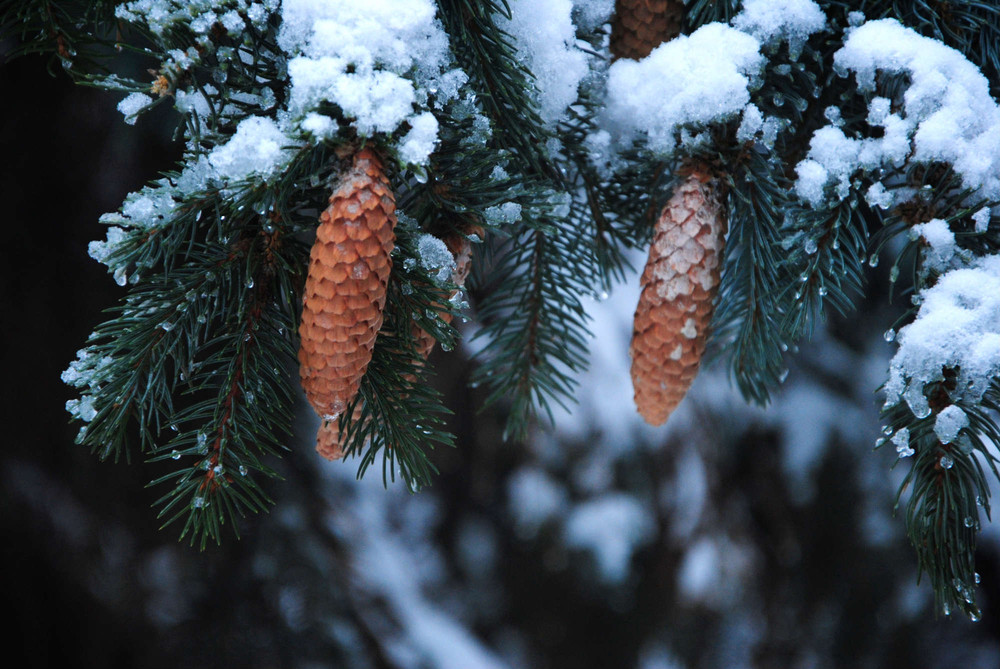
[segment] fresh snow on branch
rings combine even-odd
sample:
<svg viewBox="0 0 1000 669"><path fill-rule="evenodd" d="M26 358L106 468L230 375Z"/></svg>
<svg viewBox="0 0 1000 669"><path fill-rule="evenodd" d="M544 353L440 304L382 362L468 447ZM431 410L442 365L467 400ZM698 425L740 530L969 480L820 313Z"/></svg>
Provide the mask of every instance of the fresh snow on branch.
<svg viewBox="0 0 1000 669"><path fill-rule="evenodd" d="M661 45L640 61L621 59L612 64L608 72L607 127L620 143L625 145L642 135L646 135L650 150L667 155L675 152L679 132L686 126L701 126L730 119L739 114L750 101L750 79L759 73L765 61L759 51L760 43L753 37L722 23L709 23L688 36L681 35Z"/></svg>
<svg viewBox="0 0 1000 669"><path fill-rule="evenodd" d="M948 368L957 372L957 386L951 397L978 403L992 380L1000 374L1000 254L979 259L968 267L950 271L939 278L936 284L921 294L923 300L915 321L901 329L897 337L899 348L891 363L889 379L885 386L886 407L906 401L915 417L924 418L931 413L924 391L925 384L944 380L943 369ZM942 427L947 433L951 428Z"/></svg>
<svg viewBox="0 0 1000 669"><path fill-rule="evenodd" d="M511 19L498 16L498 26L515 37L519 58L534 75L541 117L547 123L553 125L561 119L567 107L576 100L578 84L588 72L587 56L576 47L575 28L571 19L573 4L568 0L510 0Z"/></svg>
<svg viewBox="0 0 1000 669"><path fill-rule="evenodd" d="M845 195L850 175L859 169L871 171L881 167L899 166L906 160L918 163L942 162L951 164L961 176L966 187L977 190L983 198L1000 198L1000 109L990 95L988 81L977 67L956 50L934 39L922 36L891 18L869 22L852 30L841 49L834 55L835 67L844 73L853 72L862 91L874 91L876 73L905 75L910 83L899 102L902 108L896 113L889 113L889 104L884 98L876 97L871 100L869 121L884 128L884 137L852 139L835 126L827 126L815 132L806 159L798 165L797 192L802 199L816 207L823 203L825 186L836 182L840 196Z"/></svg>

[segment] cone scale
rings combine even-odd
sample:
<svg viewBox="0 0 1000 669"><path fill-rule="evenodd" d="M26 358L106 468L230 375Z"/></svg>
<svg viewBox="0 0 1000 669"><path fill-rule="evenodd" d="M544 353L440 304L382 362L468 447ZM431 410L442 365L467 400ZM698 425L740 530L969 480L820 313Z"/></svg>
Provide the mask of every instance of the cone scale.
<svg viewBox="0 0 1000 669"><path fill-rule="evenodd" d="M727 228L727 222L715 183L705 172L694 170L679 183L657 221L647 263L641 278L642 291L636 311L630 352L632 360L631 373L637 410L649 424L658 425L664 423L683 398L697 373L708 340L711 318L720 281L720 267Z"/></svg>
<svg viewBox="0 0 1000 669"><path fill-rule="evenodd" d="M614 58L626 58L638 60L647 56L654 48L680 34L684 7L683 0L617 0L615 4L615 13L612 23L610 49Z"/></svg>
<svg viewBox="0 0 1000 669"><path fill-rule="evenodd" d="M356 396L362 378L371 359L376 336L381 326L391 265L390 254L394 246L395 202L381 162L373 151L366 148L355 153L350 168L340 179L327 208L321 215L315 243L311 250L299 331L301 343L299 353L301 383L310 404L323 420L317 436L317 451L328 460L342 456L336 431L336 418Z"/></svg>

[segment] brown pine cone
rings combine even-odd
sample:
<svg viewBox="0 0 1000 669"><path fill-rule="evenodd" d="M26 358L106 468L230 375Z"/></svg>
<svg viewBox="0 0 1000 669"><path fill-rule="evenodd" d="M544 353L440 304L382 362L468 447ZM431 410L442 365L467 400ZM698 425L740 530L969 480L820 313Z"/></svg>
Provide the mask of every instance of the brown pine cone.
<svg viewBox="0 0 1000 669"><path fill-rule="evenodd" d="M376 337L381 324L391 263L390 254L394 246L395 202L380 160L371 149L356 152L351 169L342 176L337 188L329 198L329 206L321 215L315 243L312 247L299 332L301 340L299 354L301 382L311 406L327 422L342 412L357 393L361 379L370 361ZM332 452L321 445L330 437L321 427L317 448L323 452Z"/></svg>
<svg viewBox="0 0 1000 669"><path fill-rule="evenodd" d="M472 252L472 244L465 235L455 235L446 238L445 243L455 257L456 266L452 276L452 282L459 286L463 286L471 268ZM323 420L317 435L317 451L325 458L331 460L343 457L343 444L339 429L338 420L333 420ZM418 326L414 324L413 335L416 341L416 350L421 359L427 360L436 342L434 337ZM351 417L353 422L361 421L362 403L358 402ZM484 235L482 229L475 225L468 234ZM441 309L441 318L447 322L451 321L452 315ZM449 298L454 296L454 291Z"/></svg>
<svg viewBox="0 0 1000 669"><path fill-rule="evenodd" d="M657 221L648 260L641 278L642 291L636 311L630 352L632 359L631 373L637 410L649 424L658 425L664 423L686 393L697 373L708 337L711 318L720 280L720 267L727 228L727 220L715 182L703 171L695 170L678 185Z"/></svg>
<svg viewBox="0 0 1000 669"><path fill-rule="evenodd" d="M683 0L617 0L615 8L610 44L611 52L614 58L628 58L638 60L644 58L656 47L680 34L684 8Z"/></svg>

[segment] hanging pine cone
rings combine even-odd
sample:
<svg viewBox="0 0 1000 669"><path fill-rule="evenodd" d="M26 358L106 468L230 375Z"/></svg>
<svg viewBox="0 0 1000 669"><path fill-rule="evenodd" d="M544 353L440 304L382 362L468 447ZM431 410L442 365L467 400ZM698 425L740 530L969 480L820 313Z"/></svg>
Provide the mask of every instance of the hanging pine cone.
<svg viewBox="0 0 1000 669"><path fill-rule="evenodd" d="M457 286L462 287L471 269L472 253L472 244L466 236L455 234L445 238L445 243L454 256L456 265L451 278ZM327 459L334 460L342 457L344 444L341 437L337 420L323 420L317 435L317 452ZM435 338L414 323L413 333L417 355L424 361L428 358L436 342ZM362 405L359 401L352 413L352 422L361 421ZM442 306L439 312L442 319L447 323L451 323L452 315ZM468 231L468 236L476 234L482 237L483 233L482 228L474 226ZM454 291L447 298L451 299L459 291Z"/></svg>
<svg viewBox="0 0 1000 669"><path fill-rule="evenodd" d="M370 361L375 340L381 324L391 263L390 254L394 246L395 202L381 163L373 151L366 148L354 154L352 167L343 176L329 200L329 207L321 214L316 239L311 251L300 328L300 378L308 400L314 409L324 420L317 437L317 450L325 457L338 457L331 445L329 427L357 393L361 379Z"/></svg>
<svg viewBox="0 0 1000 669"><path fill-rule="evenodd" d="M647 56L654 48L680 34L684 7L683 0L616 0L610 43L611 52L614 58L626 58L638 60Z"/></svg>
<svg viewBox="0 0 1000 669"><path fill-rule="evenodd" d="M685 395L697 372L707 341L714 300L718 290L727 223L715 182L703 171L693 170L677 187L657 221L648 260L641 278L642 290L635 316L632 342L630 349L635 402L639 412L649 424L663 424Z"/></svg>

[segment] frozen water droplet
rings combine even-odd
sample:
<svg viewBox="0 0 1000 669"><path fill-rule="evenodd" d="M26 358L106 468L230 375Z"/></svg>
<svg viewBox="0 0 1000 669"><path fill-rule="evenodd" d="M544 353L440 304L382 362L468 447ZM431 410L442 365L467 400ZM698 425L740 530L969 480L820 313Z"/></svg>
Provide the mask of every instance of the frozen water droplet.
<svg viewBox="0 0 1000 669"><path fill-rule="evenodd" d="M172 330L175 326L175 324L171 322L167 321L162 322L160 326L163 330L168 332Z"/></svg>
<svg viewBox="0 0 1000 669"><path fill-rule="evenodd" d="M181 457L181 453L175 449L171 451L171 458L174 460L179 460Z"/></svg>
<svg viewBox="0 0 1000 669"><path fill-rule="evenodd" d="M248 277L245 283L247 289L251 289L254 287L255 283L253 277Z"/></svg>
<svg viewBox="0 0 1000 669"><path fill-rule="evenodd" d="M414 171L414 177L417 182L423 184L427 183L428 179L427 173L423 169L419 169Z"/></svg>
<svg viewBox="0 0 1000 669"><path fill-rule="evenodd" d="M192 504L195 509L205 508L207 506L206 501L203 496L197 496L193 498Z"/></svg>
<svg viewBox="0 0 1000 669"><path fill-rule="evenodd" d="M970 622L979 622L981 619L981 611L977 608L969 611L968 616Z"/></svg>
<svg viewBox="0 0 1000 669"><path fill-rule="evenodd" d="M869 258L868 263L870 267L877 267L879 262L879 259L877 254L872 254Z"/></svg>
<svg viewBox="0 0 1000 669"><path fill-rule="evenodd" d="M177 425L177 424L171 424L170 427L171 430L178 433L179 429Z"/></svg>
<svg viewBox="0 0 1000 669"><path fill-rule="evenodd" d="M203 314L200 315L196 317L196 322L200 324L203 324L207 322L207 316Z"/></svg>
<svg viewBox="0 0 1000 669"><path fill-rule="evenodd" d="M886 425L882 429L882 433L887 436L891 435L894 431L894 427Z"/></svg>
<svg viewBox="0 0 1000 669"><path fill-rule="evenodd" d="M608 299L609 295L610 294L606 291L602 290L597 294L596 299L599 301L603 301Z"/></svg>
<svg viewBox="0 0 1000 669"><path fill-rule="evenodd" d="M828 288L824 285L820 286L818 290L818 294L822 297L824 297L828 295Z"/></svg>
<svg viewBox="0 0 1000 669"><path fill-rule="evenodd" d="M808 238L804 243L804 249L806 254L811 255L815 254L817 252L818 248L816 241L812 238Z"/></svg>
<svg viewBox="0 0 1000 669"><path fill-rule="evenodd" d="M975 521L972 516L966 516L963 521L964 526L967 528L971 528L975 525Z"/></svg>
<svg viewBox="0 0 1000 669"><path fill-rule="evenodd" d="M834 240L831 245L832 249L835 250L839 250L840 248L840 244L839 239L834 239Z"/></svg>
<svg viewBox="0 0 1000 669"><path fill-rule="evenodd" d="M246 333L243 338L244 343L245 342L249 342L251 338L251 334L250 333Z"/></svg>
<svg viewBox="0 0 1000 669"><path fill-rule="evenodd" d="M947 455L942 455L939 461L939 464L942 468L947 470L952 468L954 464L954 459Z"/></svg>
<svg viewBox="0 0 1000 669"><path fill-rule="evenodd" d="M224 469L222 465L221 464L217 464L214 468L213 466L213 472L214 472L216 476L220 476L224 473Z"/></svg>
<svg viewBox="0 0 1000 669"><path fill-rule="evenodd" d="M248 470L246 466L241 464L238 470L241 476L246 476L248 472Z"/></svg>
<svg viewBox="0 0 1000 669"><path fill-rule="evenodd" d="M889 278L890 282L894 283L898 280L899 276L899 267L894 265L890 270Z"/></svg>
<svg viewBox="0 0 1000 669"><path fill-rule="evenodd" d="M245 393L246 401L251 404L254 403L255 399L254 393L252 391L248 391Z"/></svg>
<svg viewBox="0 0 1000 669"><path fill-rule="evenodd" d="M942 605L942 612L944 616L949 617L951 614L951 610L950 605L946 600Z"/></svg>
<svg viewBox="0 0 1000 669"><path fill-rule="evenodd" d="M984 506L984 500L982 496L977 496L975 501L977 505L981 507Z"/></svg>
<svg viewBox="0 0 1000 669"><path fill-rule="evenodd" d="M890 328L883 334L883 337L886 342L894 342L896 335L895 329Z"/></svg>
<svg viewBox="0 0 1000 669"><path fill-rule="evenodd" d="M981 581L981 577L979 573L977 572L978 573L974 573L974 582L979 585Z"/></svg>
<svg viewBox="0 0 1000 669"><path fill-rule="evenodd" d="M876 440L875 444L875 448L878 448L882 446L886 441L885 437L880 437Z"/></svg>
<svg viewBox="0 0 1000 669"><path fill-rule="evenodd" d="M783 383L787 378L789 374L789 368L785 368L780 371L778 375L778 379L779 383Z"/></svg>
<svg viewBox="0 0 1000 669"><path fill-rule="evenodd" d="M197 435L197 446L205 446L207 443L207 434L203 431L199 431Z"/></svg>
<svg viewBox="0 0 1000 669"><path fill-rule="evenodd" d="M127 282L126 270L123 266L114 271L113 277L117 285L121 286L125 286Z"/></svg>
<svg viewBox="0 0 1000 669"><path fill-rule="evenodd" d="M283 327L279 326L277 330L278 334L283 336L285 331Z"/></svg>

